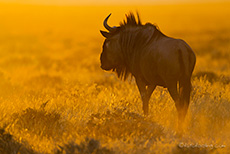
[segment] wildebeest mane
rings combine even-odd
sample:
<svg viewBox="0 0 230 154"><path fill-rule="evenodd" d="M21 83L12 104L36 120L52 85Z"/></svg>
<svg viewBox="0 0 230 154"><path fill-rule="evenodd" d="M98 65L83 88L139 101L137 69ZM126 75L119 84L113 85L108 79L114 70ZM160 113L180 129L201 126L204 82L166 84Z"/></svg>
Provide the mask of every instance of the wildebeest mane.
<svg viewBox="0 0 230 154"><path fill-rule="evenodd" d="M126 26L142 26L142 21L141 23L140 17L138 12L136 13L137 15L137 19L136 19L134 14L131 12L127 15L126 13L126 20L122 20L124 21L120 23L120 25L121 27Z"/></svg>
<svg viewBox="0 0 230 154"><path fill-rule="evenodd" d="M139 62L141 53L144 52L147 47L148 49L149 44L154 40L159 38L165 36L159 29L158 27L150 23L145 23L147 24L143 25L140 19L138 12L137 13L137 20L135 16L131 11L127 16L126 14L126 20L120 23L120 27L117 27L116 31L114 31L114 35L116 33L120 33L120 38L119 42L121 47L122 56L123 55L121 64L112 70L117 74L120 79L126 80L129 75L133 75L135 73L140 73L139 66Z"/></svg>

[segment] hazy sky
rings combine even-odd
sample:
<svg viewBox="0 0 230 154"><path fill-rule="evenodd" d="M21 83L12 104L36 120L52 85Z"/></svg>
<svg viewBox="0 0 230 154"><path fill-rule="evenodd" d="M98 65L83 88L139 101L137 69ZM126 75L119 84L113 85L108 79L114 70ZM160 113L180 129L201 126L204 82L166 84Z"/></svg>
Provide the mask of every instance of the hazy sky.
<svg viewBox="0 0 230 154"><path fill-rule="evenodd" d="M230 1L230 0L0 0L0 2L9 3L16 3L33 4L46 4L63 5L70 5L87 4L147 4L165 4L182 3L199 2L215 2L226 1L224 2Z"/></svg>

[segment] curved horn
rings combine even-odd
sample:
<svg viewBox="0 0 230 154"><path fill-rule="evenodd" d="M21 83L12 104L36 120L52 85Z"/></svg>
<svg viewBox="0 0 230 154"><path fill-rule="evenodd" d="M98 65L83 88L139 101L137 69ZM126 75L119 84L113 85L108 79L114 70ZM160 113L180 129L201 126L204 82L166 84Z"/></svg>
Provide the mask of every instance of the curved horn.
<svg viewBox="0 0 230 154"><path fill-rule="evenodd" d="M110 27L107 23L108 19L111 15L111 12L105 19L103 23L105 28L109 31L111 31L115 28L117 27Z"/></svg>

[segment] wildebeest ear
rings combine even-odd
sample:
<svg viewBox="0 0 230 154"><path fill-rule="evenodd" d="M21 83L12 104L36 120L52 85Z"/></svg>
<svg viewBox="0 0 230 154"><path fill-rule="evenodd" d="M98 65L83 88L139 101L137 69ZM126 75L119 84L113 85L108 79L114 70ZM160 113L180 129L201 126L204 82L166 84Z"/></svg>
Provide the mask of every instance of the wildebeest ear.
<svg viewBox="0 0 230 154"><path fill-rule="evenodd" d="M100 30L101 34L106 38L108 38L110 34L108 32Z"/></svg>

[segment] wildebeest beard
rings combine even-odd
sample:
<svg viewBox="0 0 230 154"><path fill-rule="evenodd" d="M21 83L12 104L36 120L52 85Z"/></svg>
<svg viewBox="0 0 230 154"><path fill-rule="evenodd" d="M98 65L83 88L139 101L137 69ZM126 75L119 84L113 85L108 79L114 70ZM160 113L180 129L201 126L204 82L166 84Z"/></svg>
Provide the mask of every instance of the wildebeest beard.
<svg viewBox="0 0 230 154"><path fill-rule="evenodd" d="M127 67L125 66L119 65L121 66L118 66L111 71L113 71L117 74L118 78L120 78L122 80L126 80L128 77L129 76L131 75L131 72L127 70Z"/></svg>

